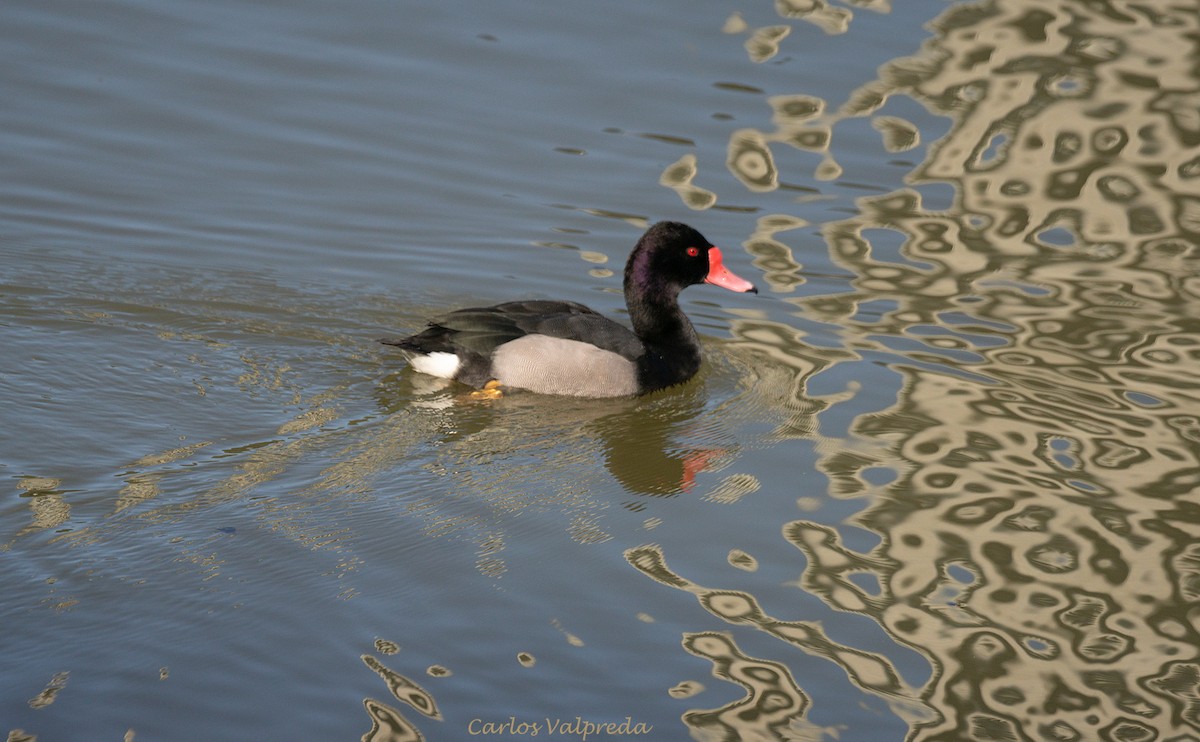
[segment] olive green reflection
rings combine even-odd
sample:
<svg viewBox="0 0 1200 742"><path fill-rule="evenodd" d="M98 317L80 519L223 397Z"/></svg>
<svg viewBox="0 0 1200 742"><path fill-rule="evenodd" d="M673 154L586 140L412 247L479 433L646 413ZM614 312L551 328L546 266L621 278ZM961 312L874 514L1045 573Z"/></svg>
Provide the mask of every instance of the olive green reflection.
<svg viewBox="0 0 1200 742"><path fill-rule="evenodd" d="M909 57L894 60L837 106L800 91L763 99L774 128L731 130L726 160L749 207L785 183L839 179L838 124L865 117L881 135L881 151L911 153L910 187L856 200L852 215L820 227L831 261L848 276L845 290L821 292L803 281L804 233L757 235L745 245L773 274L767 285L796 311L795 323L747 315L734 321L735 348L760 360L756 375L786 374L759 392L784 413L775 434L814 440L830 497L863 499L855 524L878 533L880 545L863 553L846 547L839 527L805 518L783 525L783 538L797 548L798 587L836 610L870 616L901 645L926 656L933 672L923 686L888 685L889 672L854 676L846 652L821 654L822 636L802 621L766 616L744 589L700 587L666 567L666 555L647 548L626 554L635 567L664 585L695 593L704 609L737 628L767 632L841 666L865 692L888 698L915 740L1004 739L1183 739L1200 734L1199 528L1200 456L1200 105L1200 75L1194 54L1200 16L1192 5L1095 3L1078 0L957 3L930 25L932 37ZM856 417L845 440L821 433L837 395L813 395L814 378L845 378L844 399L863 393L853 380L866 362L885 364L897 380L894 402ZM937 139L895 112L902 97L949 121L949 131ZM810 174L780 172L783 147L819 155ZM952 186L950 202L933 209L924 201L932 183ZM838 342L812 347L808 334L823 327ZM779 39L780 53L793 52L794 34ZM784 19L797 7L820 4L779 3ZM877 654L875 668L893 667L889 658Z"/></svg>

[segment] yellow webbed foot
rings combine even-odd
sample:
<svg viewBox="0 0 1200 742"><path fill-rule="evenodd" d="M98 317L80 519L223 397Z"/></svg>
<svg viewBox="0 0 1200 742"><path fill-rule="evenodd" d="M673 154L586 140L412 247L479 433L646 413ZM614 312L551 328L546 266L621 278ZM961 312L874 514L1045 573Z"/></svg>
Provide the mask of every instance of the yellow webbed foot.
<svg viewBox="0 0 1200 742"><path fill-rule="evenodd" d="M500 382L494 379L487 382L482 389L473 391L469 394L472 399L497 399L503 396Z"/></svg>

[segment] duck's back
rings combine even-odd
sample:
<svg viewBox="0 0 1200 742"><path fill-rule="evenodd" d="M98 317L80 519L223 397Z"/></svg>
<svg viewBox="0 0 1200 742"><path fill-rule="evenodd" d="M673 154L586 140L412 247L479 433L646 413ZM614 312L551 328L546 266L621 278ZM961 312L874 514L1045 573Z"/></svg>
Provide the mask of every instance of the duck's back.
<svg viewBox="0 0 1200 742"><path fill-rule="evenodd" d="M630 395L639 392L637 359L645 353L644 345L631 330L576 302L531 300L510 302L490 307L461 309L433 319L425 330L408 338L384 341L413 353L413 363L425 365L420 370L480 387L493 379L504 385L541 393L597 397Z"/></svg>

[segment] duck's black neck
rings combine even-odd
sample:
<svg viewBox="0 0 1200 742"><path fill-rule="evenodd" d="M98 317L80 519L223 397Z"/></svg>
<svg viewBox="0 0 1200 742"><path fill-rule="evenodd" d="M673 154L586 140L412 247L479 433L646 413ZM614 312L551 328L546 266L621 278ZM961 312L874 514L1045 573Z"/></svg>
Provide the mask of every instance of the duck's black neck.
<svg viewBox="0 0 1200 742"><path fill-rule="evenodd" d="M644 390L658 389L684 381L698 371L701 361L701 350L696 330L678 305L678 296L682 287L650 279L646 274L630 271L625 280L625 296L633 329L646 348L646 353L639 361L639 372Z"/></svg>

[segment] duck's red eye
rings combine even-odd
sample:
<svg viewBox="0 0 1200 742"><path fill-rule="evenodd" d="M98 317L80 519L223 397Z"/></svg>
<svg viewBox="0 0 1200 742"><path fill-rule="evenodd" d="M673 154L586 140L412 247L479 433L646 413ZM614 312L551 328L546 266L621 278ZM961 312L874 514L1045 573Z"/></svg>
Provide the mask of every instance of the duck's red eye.
<svg viewBox="0 0 1200 742"><path fill-rule="evenodd" d="M688 256L693 257L697 257L700 253L700 249L696 247L692 246L688 247L686 251Z"/></svg>

